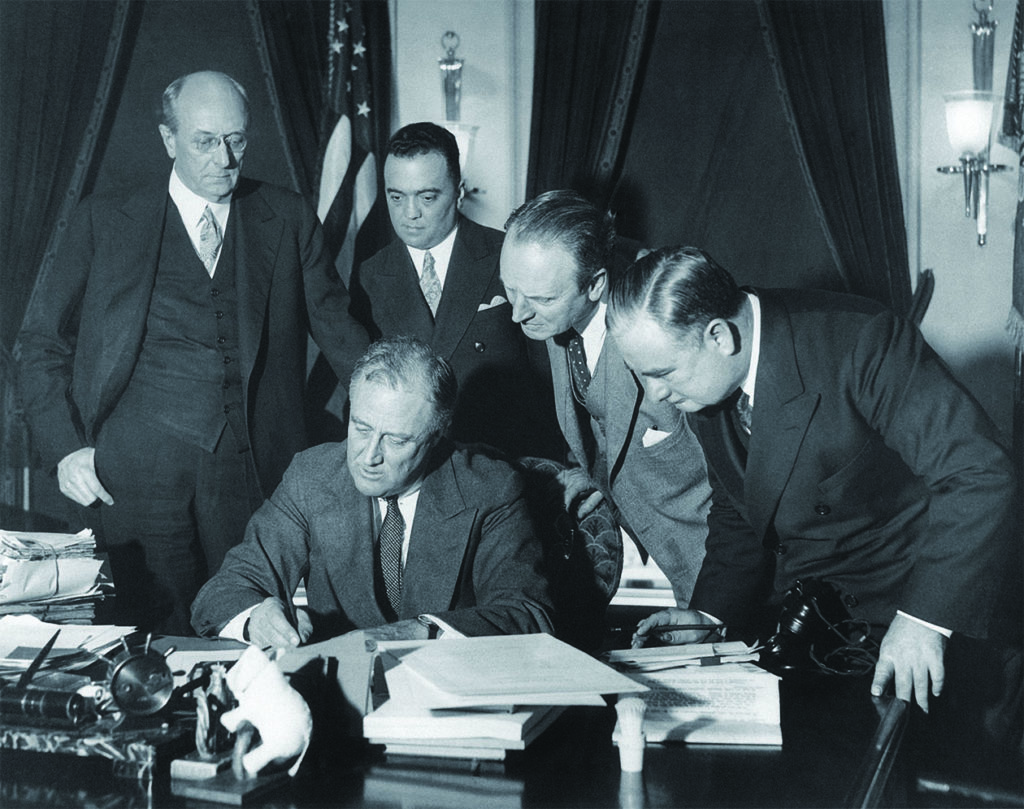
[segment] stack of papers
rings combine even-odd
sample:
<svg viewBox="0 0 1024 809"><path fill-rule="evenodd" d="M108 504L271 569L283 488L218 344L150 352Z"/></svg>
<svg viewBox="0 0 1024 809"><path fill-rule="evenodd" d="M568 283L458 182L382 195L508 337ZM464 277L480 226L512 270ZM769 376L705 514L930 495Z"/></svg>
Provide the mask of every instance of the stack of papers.
<svg viewBox="0 0 1024 809"><path fill-rule="evenodd" d="M738 642L686 645L610 652L609 659L649 689L642 696L647 706L643 726L647 742L681 741L693 744L782 745L780 696L777 676L755 665L756 650Z"/></svg>
<svg viewBox="0 0 1024 809"><path fill-rule="evenodd" d="M606 705L603 695L644 692L647 687L548 634L446 639L414 645L379 644L390 699L363 719L363 732L371 743L384 744L388 754L503 759L508 749L523 749L556 719L567 705Z"/></svg>
<svg viewBox="0 0 1024 809"><path fill-rule="evenodd" d="M0 618L0 674L15 673L27 669L41 648L46 644L56 631L61 630L57 640L40 669L45 670L55 669L70 670L87 666L119 643L123 637L135 631L135 627L111 625L60 625L44 622L31 615L7 615Z"/></svg>
<svg viewBox="0 0 1024 809"><path fill-rule="evenodd" d="M0 614L31 614L36 616L58 618L63 622L89 623L95 615L95 602L103 597L113 586L104 568L104 561L95 556L95 538L90 530L75 534L0 531Z"/></svg>

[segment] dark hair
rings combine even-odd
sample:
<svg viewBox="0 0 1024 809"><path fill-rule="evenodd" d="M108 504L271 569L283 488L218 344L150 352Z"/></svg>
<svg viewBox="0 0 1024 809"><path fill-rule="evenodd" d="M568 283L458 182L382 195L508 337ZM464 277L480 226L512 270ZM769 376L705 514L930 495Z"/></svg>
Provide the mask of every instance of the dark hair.
<svg viewBox="0 0 1024 809"><path fill-rule="evenodd" d="M603 212L577 192L570 190L553 190L542 194L513 211L505 225L507 241L515 240L549 246L559 246L569 252L577 263L577 284L580 291L585 291L600 270L609 268L615 241L614 216L609 212Z"/></svg>
<svg viewBox="0 0 1024 809"><path fill-rule="evenodd" d="M449 175L456 190L460 187L461 179L458 144L454 135L442 126L429 122L420 122L406 125L392 135L387 148L387 154L402 158L406 158L436 152L445 158Z"/></svg>
<svg viewBox="0 0 1024 809"><path fill-rule="evenodd" d="M648 253L624 271L611 274L609 281L609 303L607 319L609 331L627 327L627 322L639 314L646 314L661 326L681 337L701 332L708 323L717 318L730 319L738 314L746 297L730 274L703 251L692 247L667 247Z"/></svg>
<svg viewBox="0 0 1024 809"><path fill-rule="evenodd" d="M452 421L458 392L457 380L449 363L438 355L425 343L417 338L406 336L391 336L375 341L356 363L350 381L350 387L362 380L386 384L394 390L404 383L422 384L429 395L434 408L433 432L438 436L446 433Z"/></svg>
<svg viewBox="0 0 1024 809"><path fill-rule="evenodd" d="M240 83L228 74L217 71L202 71L181 76L172 81L164 91L162 96L161 115L160 123L166 126L173 132L178 132L178 120L176 108L177 100L186 83L192 78L201 75L207 75L211 77L218 77L225 81L233 87L242 99L245 111L246 125L248 125L249 117L249 104L246 90Z"/></svg>

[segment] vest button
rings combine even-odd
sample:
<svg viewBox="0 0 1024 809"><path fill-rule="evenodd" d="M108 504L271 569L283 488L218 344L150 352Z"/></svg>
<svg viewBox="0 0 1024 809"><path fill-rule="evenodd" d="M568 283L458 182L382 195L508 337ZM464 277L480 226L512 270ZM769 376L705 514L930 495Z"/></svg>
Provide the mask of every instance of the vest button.
<svg viewBox="0 0 1024 809"><path fill-rule="evenodd" d="M826 504L821 503L814 506L815 513L821 516L828 516L831 512L831 508Z"/></svg>
<svg viewBox="0 0 1024 809"><path fill-rule="evenodd" d="M218 319L222 319L224 315L223 311L219 310L215 312L215 317Z"/></svg>
<svg viewBox="0 0 1024 809"><path fill-rule="evenodd" d="M212 288L210 292L211 297L216 298L218 297L220 293L218 288Z"/></svg>
<svg viewBox="0 0 1024 809"><path fill-rule="evenodd" d="M229 414L229 413L231 409L230 405L225 405L223 409L225 414Z"/></svg>
<svg viewBox="0 0 1024 809"><path fill-rule="evenodd" d="M223 364L227 365L231 364L232 360L233 359L229 356L225 356L223 359Z"/></svg>
<svg viewBox="0 0 1024 809"><path fill-rule="evenodd" d="M216 339L218 344L223 344L226 342L226 338L224 336L220 336Z"/></svg>
<svg viewBox="0 0 1024 809"><path fill-rule="evenodd" d="M848 594L843 597L843 601L845 605L849 608L853 608L857 606L859 602L855 595Z"/></svg>
<svg viewBox="0 0 1024 809"><path fill-rule="evenodd" d="M479 353L483 353L486 349L486 347L484 343L478 341L474 343L474 347L475 351Z"/></svg>
<svg viewBox="0 0 1024 809"><path fill-rule="evenodd" d="M787 553L788 549L785 545L780 543L773 549L775 554L778 556L781 556Z"/></svg>

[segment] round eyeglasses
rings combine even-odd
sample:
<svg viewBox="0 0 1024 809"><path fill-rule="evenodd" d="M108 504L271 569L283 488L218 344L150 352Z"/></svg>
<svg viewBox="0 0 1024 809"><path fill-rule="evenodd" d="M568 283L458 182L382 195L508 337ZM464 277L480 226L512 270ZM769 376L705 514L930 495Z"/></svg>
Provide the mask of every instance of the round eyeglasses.
<svg viewBox="0 0 1024 809"><path fill-rule="evenodd" d="M204 154L208 154L219 148L222 142L226 145L233 154L237 156L243 153L247 145L247 141L246 136L242 133L231 133L229 134L216 136L212 135L194 138L191 143L194 149L198 152Z"/></svg>

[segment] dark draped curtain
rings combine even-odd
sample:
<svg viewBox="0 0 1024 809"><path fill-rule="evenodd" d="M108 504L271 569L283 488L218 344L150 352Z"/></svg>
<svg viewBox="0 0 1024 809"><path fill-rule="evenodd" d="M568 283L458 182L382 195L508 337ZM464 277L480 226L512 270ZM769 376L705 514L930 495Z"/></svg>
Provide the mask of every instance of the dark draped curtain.
<svg viewBox="0 0 1024 809"><path fill-rule="evenodd" d="M829 287L869 295L906 314L911 306L910 281L887 76L882 0L699 2L583 2L540 0L537 5L535 78L527 196L558 187L573 187L616 211L620 233L648 246L685 243L706 247L744 283Z"/></svg>
<svg viewBox="0 0 1024 809"><path fill-rule="evenodd" d="M794 138L839 271L848 290L883 301L900 314L908 313L911 303L910 276L889 89L882 0L831 0L827 2L805 2L801 0L756 0L784 108L794 130Z"/></svg>
<svg viewBox="0 0 1024 809"><path fill-rule="evenodd" d="M5 0L0 3L0 110L0 285L0 326L4 350L12 347L37 273L45 256L54 251L71 210L89 186L91 155L109 123L108 102L116 92L119 63L136 17L127 0L59 3Z"/></svg>
<svg viewBox="0 0 1024 809"><path fill-rule="evenodd" d="M598 204L607 205L622 162L638 83L641 79L644 59L656 19L657 3L646 0L609 0L599 3L558 0L537 0L533 108L527 187L527 199L552 189L572 187L591 197Z"/></svg>

